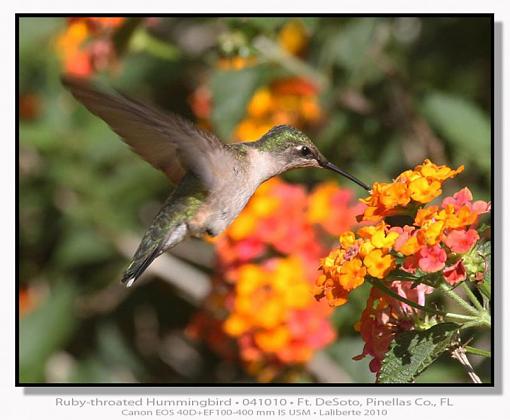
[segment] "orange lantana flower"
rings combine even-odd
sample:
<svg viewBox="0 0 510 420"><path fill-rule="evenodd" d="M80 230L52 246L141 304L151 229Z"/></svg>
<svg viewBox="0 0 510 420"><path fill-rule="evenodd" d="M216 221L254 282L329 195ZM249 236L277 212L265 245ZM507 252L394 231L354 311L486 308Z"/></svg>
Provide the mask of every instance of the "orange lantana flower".
<svg viewBox="0 0 510 420"><path fill-rule="evenodd" d="M379 279L383 279L391 270L395 268L395 264L394 257L388 254L384 255L381 249L375 249L368 254L364 259L363 262L367 268L368 274Z"/></svg>
<svg viewBox="0 0 510 420"><path fill-rule="evenodd" d="M416 166L414 170L408 170L403 172L391 183L374 183L369 198L360 200L368 206L363 216L362 220L369 221L377 221L387 216L398 214L400 210L412 203L421 204L427 204L442 193L442 184L445 180L453 177L464 170L463 165L454 170L446 166L435 165L428 159L422 164Z"/></svg>
<svg viewBox="0 0 510 420"><path fill-rule="evenodd" d="M426 159L422 164L403 172L391 183L374 183L369 197L361 200L366 206L361 220L376 223L360 227L356 233L349 231L342 234L339 239L340 246L332 251L321 263L322 275L317 279L314 294L317 299L326 298L330 306L339 306L347 302L348 294L354 289L362 284L367 276L377 279L386 279L397 266L396 256L405 260L400 268L404 271L414 272L426 264L424 255L420 254L424 249L442 249L440 245L452 229L462 229L475 223L480 213L488 211L490 207L486 202L471 203L472 196L468 190L462 190L451 198L444 201L441 207L437 206L423 207L423 205L437 197L441 192L442 182L455 176L463 170L463 165L454 170L446 166L437 165ZM398 214L415 215L413 226L391 227L384 221L384 217ZM454 248L463 250L473 245L473 239L457 233L452 236L455 243ZM457 236L463 240L457 240Z"/></svg>

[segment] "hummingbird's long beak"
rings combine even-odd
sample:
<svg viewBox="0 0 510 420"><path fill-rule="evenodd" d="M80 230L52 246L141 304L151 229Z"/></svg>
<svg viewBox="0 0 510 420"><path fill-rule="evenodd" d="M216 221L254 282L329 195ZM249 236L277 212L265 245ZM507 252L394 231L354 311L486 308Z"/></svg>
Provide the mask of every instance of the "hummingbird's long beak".
<svg viewBox="0 0 510 420"><path fill-rule="evenodd" d="M340 174L354 182L363 188L368 191L370 191L370 187L355 177L344 171L332 163L328 161L325 161L320 163L323 168L328 169Z"/></svg>

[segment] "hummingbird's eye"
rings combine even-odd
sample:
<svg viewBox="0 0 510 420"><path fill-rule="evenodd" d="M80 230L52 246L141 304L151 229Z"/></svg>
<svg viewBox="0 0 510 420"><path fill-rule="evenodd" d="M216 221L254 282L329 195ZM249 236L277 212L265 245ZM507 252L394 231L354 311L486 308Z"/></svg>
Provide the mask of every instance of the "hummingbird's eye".
<svg viewBox="0 0 510 420"><path fill-rule="evenodd" d="M303 157L307 157L311 155L311 150L306 146L301 146L299 150L301 154Z"/></svg>

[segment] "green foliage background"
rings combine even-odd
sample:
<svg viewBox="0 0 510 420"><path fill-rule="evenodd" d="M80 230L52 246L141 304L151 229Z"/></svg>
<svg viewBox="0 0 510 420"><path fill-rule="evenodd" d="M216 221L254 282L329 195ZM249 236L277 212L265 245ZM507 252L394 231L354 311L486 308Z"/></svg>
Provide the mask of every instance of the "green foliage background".
<svg viewBox="0 0 510 420"><path fill-rule="evenodd" d="M196 308L165 282L154 280L141 287L126 292L117 282L127 262L116 245L128 234L139 236L171 189L163 176L130 152L103 123L78 105L58 82L61 69L54 47L55 37L67 26L64 18L24 18L19 21L19 95L35 95L40 106L36 117L19 121L19 287L35 287L47 297L20 319L20 378L22 382L66 381L89 382L228 382L249 380L239 367L220 360L204 346L187 342L182 332ZM491 27L489 18L329 18L303 18L311 37L302 72L326 86L321 95L321 105L327 116L326 122L308 133L332 161L365 181L385 181L428 157L437 163L467 166L463 174L448 184L447 193L468 185L477 199L490 199L491 75ZM153 30L136 26L132 33L117 34L117 47L123 49L119 73L102 75L102 79L135 97L143 97L193 120L188 97L205 77L210 78L214 104L212 119L214 130L228 141L255 89L282 74L291 74L285 62L263 59L259 65L237 72L219 70L214 64L219 55L239 52L226 51L225 39L235 35L246 50L259 56L255 40L262 36L272 41L287 18L163 18ZM366 289L358 292L358 297L336 312L333 320L341 338L325 351L347 372L353 382L373 382L365 362L352 362L351 357L361 351L362 343L351 327L362 311ZM427 371L419 381L455 382L465 380L463 370L446 360ZM288 180L311 184L331 175L320 171L297 171L288 175ZM201 48L182 41L189 32L195 34ZM489 364L479 367L482 377L487 379Z"/></svg>

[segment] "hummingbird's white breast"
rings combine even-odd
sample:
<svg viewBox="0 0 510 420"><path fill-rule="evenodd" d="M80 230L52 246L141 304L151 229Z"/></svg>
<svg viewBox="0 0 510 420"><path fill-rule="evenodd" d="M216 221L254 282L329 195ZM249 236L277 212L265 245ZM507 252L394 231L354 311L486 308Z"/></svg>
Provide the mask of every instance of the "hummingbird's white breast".
<svg viewBox="0 0 510 420"><path fill-rule="evenodd" d="M211 191L208 197L188 226L191 234L199 236L206 232L214 236L224 231L243 209L260 184L279 172L276 163L270 154L256 149L249 149L247 159L243 161L233 160L225 174L224 181L219 184L218 189Z"/></svg>

